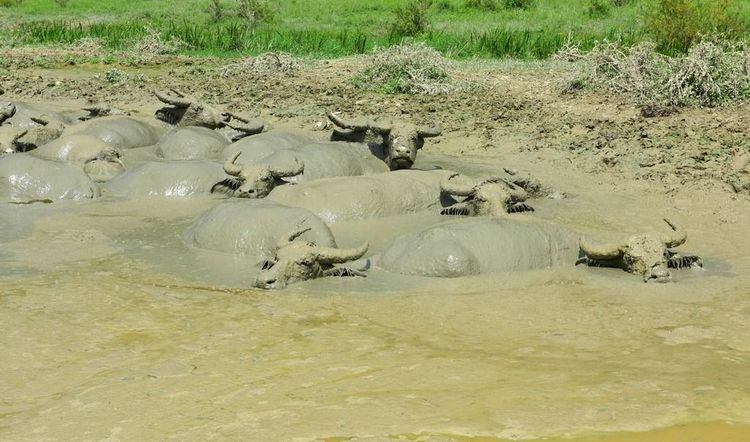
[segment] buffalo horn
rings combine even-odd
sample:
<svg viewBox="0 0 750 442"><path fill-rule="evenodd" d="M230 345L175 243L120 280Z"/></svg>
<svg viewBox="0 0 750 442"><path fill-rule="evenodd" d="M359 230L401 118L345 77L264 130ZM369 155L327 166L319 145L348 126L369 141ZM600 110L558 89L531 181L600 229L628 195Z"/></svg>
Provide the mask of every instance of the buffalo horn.
<svg viewBox="0 0 750 442"><path fill-rule="evenodd" d="M418 129L417 131L418 135L419 135L424 138L433 137L439 136L442 132L441 128L437 123L433 123L433 127L426 129Z"/></svg>
<svg viewBox="0 0 750 442"><path fill-rule="evenodd" d="M170 95L169 93L156 91L155 94L158 99L163 102L174 106L179 107L186 108L190 106L193 102L192 100L186 98L185 94L182 93L174 89L169 89L174 95Z"/></svg>
<svg viewBox="0 0 750 442"><path fill-rule="evenodd" d="M277 245L279 249L287 245L305 233L311 230L311 227L304 228L298 227L297 229L288 235L280 239Z"/></svg>
<svg viewBox="0 0 750 442"><path fill-rule="evenodd" d="M315 251L317 259L324 264L330 264L343 263L361 258L367 251L369 247L369 243L365 242L360 247L351 249L340 249L324 247L316 247Z"/></svg>
<svg viewBox="0 0 750 442"><path fill-rule="evenodd" d="M579 241L580 248L589 258L597 260L611 260L620 258L623 254L621 246L616 244L606 244L594 245L582 238Z"/></svg>
<svg viewBox="0 0 750 442"><path fill-rule="evenodd" d="M468 196L474 192L475 190L474 186L470 185L461 185L452 179L461 175L456 173L441 182L441 189L445 192L452 195L461 196Z"/></svg>
<svg viewBox="0 0 750 442"><path fill-rule="evenodd" d="M328 112L327 115L328 119L337 126L344 129L350 129L356 131L364 131L370 128L370 124L368 122L362 123L355 123L350 121L346 121L332 112Z"/></svg>
<svg viewBox="0 0 750 442"><path fill-rule="evenodd" d="M273 176L277 178L290 177L298 175L304 172L304 164L299 158L295 156L294 159L294 165L290 167L286 168L269 167L270 172Z"/></svg>
<svg viewBox="0 0 750 442"><path fill-rule="evenodd" d="M670 226L673 231L673 233L661 235L661 239L667 248L671 248L676 247L685 243L687 239L687 235L686 231L673 223L667 219L663 220Z"/></svg>
<svg viewBox="0 0 750 442"><path fill-rule="evenodd" d="M228 175L235 176L239 176L242 171L242 167L235 164L236 159L242 154L239 151L232 159L225 162L223 166L224 170Z"/></svg>

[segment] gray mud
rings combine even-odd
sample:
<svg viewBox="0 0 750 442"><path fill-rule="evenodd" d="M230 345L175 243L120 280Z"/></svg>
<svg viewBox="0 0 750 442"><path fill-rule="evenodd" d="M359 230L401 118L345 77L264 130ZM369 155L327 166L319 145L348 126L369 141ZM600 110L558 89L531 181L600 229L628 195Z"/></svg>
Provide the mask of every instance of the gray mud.
<svg viewBox="0 0 750 442"><path fill-rule="evenodd" d="M367 278L328 278L292 285L285 291L269 292L248 289L258 270L253 259L192 248L181 237L193 220L223 199L203 196L186 201L157 198L129 201L108 200L0 206L0 337L4 357L0 359L0 436L5 440L204 440L212 438L263 440L455 440L481 435L490 440L574 436L623 431L643 431L690 422L729 421L750 424L750 276L749 241L743 221L750 212L747 201L712 191L663 192L647 184L585 175L552 160L541 162L522 156L497 159L422 154L420 165L450 167L477 176L507 165L528 170L569 198L533 200L534 217L554 222L598 240L615 240L646 229L665 229L661 219L668 215L687 229L690 238L682 248L704 256L705 270L676 272L676 283L651 285L620 270L575 267L450 279L416 278L371 269ZM331 227L341 248L369 241L372 254L383 250L395 236L443 220L436 213L425 212L403 217L340 223Z"/></svg>

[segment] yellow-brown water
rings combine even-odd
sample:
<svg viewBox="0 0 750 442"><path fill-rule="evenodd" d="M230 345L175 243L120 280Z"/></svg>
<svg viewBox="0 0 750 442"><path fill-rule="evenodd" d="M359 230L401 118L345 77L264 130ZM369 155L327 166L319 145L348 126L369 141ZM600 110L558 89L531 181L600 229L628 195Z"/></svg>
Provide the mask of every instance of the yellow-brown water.
<svg viewBox="0 0 750 442"><path fill-rule="evenodd" d="M691 235L685 248L705 256L706 270L680 274L675 284L649 285L619 270L574 267L522 274L389 284L382 273L352 282L318 280L279 292L248 291L242 283L242 262L225 262L213 269L208 258L195 258L179 241L179 231L212 202L155 205L98 203L3 209L2 261L5 271L0 281L0 439L5 440L460 440L564 439L601 440L747 440L750 420L750 284L745 202L718 195L658 194L632 184L617 190L567 180L570 200L541 202L536 216L554 219L580 231L610 239L659 225L662 216L675 214ZM338 236L353 238L356 227L340 227Z"/></svg>

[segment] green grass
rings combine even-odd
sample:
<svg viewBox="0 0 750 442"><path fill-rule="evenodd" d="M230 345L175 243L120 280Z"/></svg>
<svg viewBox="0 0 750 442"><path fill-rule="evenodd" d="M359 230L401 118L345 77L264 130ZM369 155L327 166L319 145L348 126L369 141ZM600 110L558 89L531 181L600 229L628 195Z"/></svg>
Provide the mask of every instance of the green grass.
<svg viewBox="0 0 750 442"><path fill-rule="evenodd" d="M63 9L51 0L24 0L19 7L0 8L0 36L13 34L26 44L72 43L83 37L99 37L108 49L126 49L136 39L145 35L145 27L150 26L160 31L165 38L176 37L191 45L182 52L207 55L234 56L271 51L284 51L297 55L318 57L339 56L367 52L374 47L401 43L402 37L387 34L388 24L393 18L392 11L407 0L279 0L272 3L277 11L272 21L251 26L239 19L229 18L217 23L212 22L208 10L209 0L131 0L126 2L110 0L75 0ZM591 47L596 40L608 39L630 44L643 39L645 32L639 25L643 9L653 0L634 0L621 7L613 7L610 16L594 18L587 13L591 0L538 0L531 9L508 9L501 7L493 11L466 8L464 0L448 0L439 8L433 5L430 11L430 26L427 32L413 39L431 46L454 58L481 57L545 58L561 47L569 36L584 49ZM741 9L750 17L750 0L741 0ZM223 0L229 14L234 0Z"/></svg>

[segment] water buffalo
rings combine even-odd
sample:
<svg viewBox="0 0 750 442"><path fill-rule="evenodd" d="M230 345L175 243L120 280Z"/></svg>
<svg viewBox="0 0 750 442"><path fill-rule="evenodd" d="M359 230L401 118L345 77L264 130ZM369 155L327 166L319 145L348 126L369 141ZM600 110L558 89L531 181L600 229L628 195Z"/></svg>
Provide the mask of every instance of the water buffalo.
<svg viewBox="0 0 750 442"><path fill-rule="evenodd" d="M414 212L442 205L440 183L453 172L441 170L424 171L416 170L400 170L373 175L329 178L288 186L278 186L266 198L281 204L308 209L330 224L345 220L375 218Z"/></svg>
<svg viewBox="0 0 750 442"><path fill-rule="evenodd" d="M686 267L702 267L703 263L700 257L693 255L682 255L670 249L679 246L686 242L687 238L686 231L669 220L664 219L671 229L671 233L665 234L649 233L633 235L619 243L601 244L595 245L582 238L580 242L580 249L586 255L579 262L591 266L614 267L621 268L628 272L641 275L645 282L669 282L672 278L670 269L680 269Z"/></svg>
<svg viewBox="0 0 750 442"><path fill-rule="evenodd" d="M202 159L215 160L219 159L223 150L230 142L225 136L218 132L204 127L194 126L188 127L180 127L173 130L168 133L160 140L155 149L155 153L157 157L169 160L185 160Z"/></svg>
<svg viewBox="0 0 750 442"><path fill-rule="evenodd" d="M50 161L34 157L24 153L4 155L0 160L0 197L7 202L21 203L38 202L51 202L55 200L65 199L78 200L95 198L99 193L98 187L79 167L65 163Z"/></svg>
<svg viewBox="0 0 750 442"><path fill-rule="evenodd" d="M397 238L377 259L375 264L382 269L400 274L436 277L456 277L488 273L522 271L572 265L578 257L578 249L575 235L563 228L552 224L503 218L480 217L450 220Z"/></svg>
<svg viewBox="0 0 750 442"><path fill-rule="evenodd" d="M328 118L345 131L335 130L331 137L332 141L308 144L294 148L281 149L256 162L246 162L241 167L236 162L242 154L238 153L231 160L225 163L225 170L230 177L218 183L214 189L240 197L259 198L265 197L275 186L286 182L301 183L322 178L376 174L390 170L407 169L412 166L418 150L423 146L425 138L440 135L440 128L420 129L409 125L387 126L378 126L371 122L363 123L354 123L346 122L330 112ZM380 143L368 143L351 141L364 138L366 131L371 131L383 138ZM295 176L290 171L297 171ZM275 172L280 171L283 175Z"/></svg>
<svg viewBox="0 0 750 442"><path fill-rule="evenodd" d="M212 184L224 174L220 165L209 161L188 160L186 161L150 161L132 168L112 179L104 185L103 191L108 194L128 198L157 196L159 197L182 198L205 194L209 194Z"/></svg>
<svg viewBox="0 0 750 442"><path fill-rule="evenodd" d="M528 211L535 211L532 207L524 203L528 196L525 190L506 179L498 177L493 177L474 183L464 180L460 183L460 174L454 174L447 178L441 185L442 191L452 196L465 197L465 199L451 206L441 210L441 215L488 216L502 216L507 214Z"/></svg>
<svg viewBox="0 0 750 442"><path fill-rule="evenodd" d="M246 136L262 132L266 126L262 122L230 112L220 112L213 107L175 89L170 89L169 92L155 92L157 99L168 105L157 110L155 115L157 119L177 127L202 127L210 129L220 129L225 136L231 141L236 141Z"/></svg>
<svg viewBox="0 0 750 442"><path fill-rule="evenodd" d="M128 149L153 145L157 143L161 137L167 130L162 127L158 127L147 122L135 118L124 116L112 116L93 119L67 127L62 135L65 136L74 134L87 135L100 139L110 145L122 149Z"/></svg>
<svg viewBox="0 0 750 442"><path fill-rule="evenodd" d="M277 245L276 252L272 259L263 264L263 270L256 279L254 285L259 288L268 289L280 289L291 283L322 277L335 276L365 276L361 273L348 268L335 266L343 263L361 258L368 250L369 244L365 243L359 247L351 249L341 249L321 245L315 242L297 239L310 229L306 228L294 232L281 238Z"/></svg>

